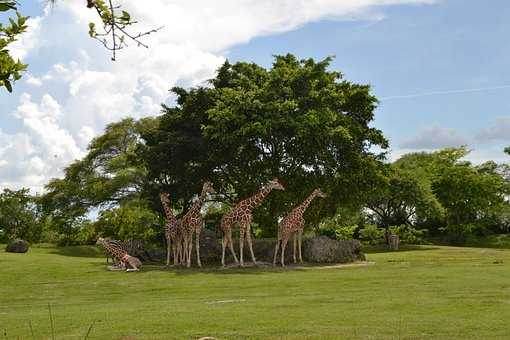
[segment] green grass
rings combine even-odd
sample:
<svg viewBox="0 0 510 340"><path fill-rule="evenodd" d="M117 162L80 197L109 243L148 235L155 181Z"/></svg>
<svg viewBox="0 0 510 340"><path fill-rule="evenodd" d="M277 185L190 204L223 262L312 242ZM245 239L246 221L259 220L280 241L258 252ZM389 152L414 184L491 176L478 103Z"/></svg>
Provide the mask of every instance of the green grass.
<svg viewBox="0 0 510 340"><path fill-rule="evenodd" d="M140 273L108 272L101 254L93 247L75 247L59 248L48 246L33 248L26 254L11 254L0 252L0 340L5 331L8 339L31 339L29 325L31 321L37 339L52 337L47 304L51 304L56 339L83 339L90 325L95 321L88 339L144 339L195 338L212 335L220 339L265 338L286 339L508 339L508 321L510 317L510 250L426 246L395 252L370 252L367 258L376 265L350 268L293 270L253 269L163 270L156 266L148 266Z"/></svg>

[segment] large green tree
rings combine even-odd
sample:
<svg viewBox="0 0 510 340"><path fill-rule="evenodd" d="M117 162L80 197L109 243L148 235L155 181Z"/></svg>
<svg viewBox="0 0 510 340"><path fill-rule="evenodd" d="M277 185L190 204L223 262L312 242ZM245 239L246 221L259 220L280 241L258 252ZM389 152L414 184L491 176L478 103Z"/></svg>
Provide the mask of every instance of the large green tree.
<svg viewBox="0 0 510 340"><path fill-rule="evenodd" d="M92 140L88 148L88 153L83 159L75 161L65 169L63 178L51 180L46 186L46 192L41 201L46 213L51 216L58 231L63 234L71 234L77 231L73 228L89 212L94 209L107 209L116 207L132 200L139 199L146 189L147 185L147 170L138 158L137 153L142 132L155 128L158 118L146 118L138 121L128 118L119 122L108 125L105 130L104 134Z"/></svg>
<svg viewBox="0 0 510 340"><path fill-rule="evenodd" d="M41 221L40 211L34 197L30 194L28 189L13 190L5 189L0 194L0 241L4 241L10 239L20 238L32 242L36 242L40 240L43 229L43 224Z"/></svg>
<svg viewBox="0 0 510 340"><path fill-rule="evenodd" d="M145 141L142 152L152 181L171 193L173 199L186 205L206 180L212 180L224 201L232 203L241 197L251 194L270 178L277 176L283 181L287 191L272 194L257 212L256 220L267 234L274 234L276 217L304 198L314 187L320 186L330 194L325 203L315 202L308 215L315 222L326 213L333 213L341 205L360 205L374 182L375 175L379 170L383 154L372 153L373 147L387 148L387 141L380 131L370 126L377 103L368 86L357 84L344 80L341 73L329 70L331 57L318 62L312 59L298 60L294 55L276 56L270 70L252 63L239 62L235 64L225 63L207 86L187 90L180 88L171 89L178 98L174 107L164 106L159 128L143 135Z"/></svg>
<svg viewBox="0 0 510 340"><path fill-rule="evenodd" d="M402 158L396 163L389 165L384 177L379 185L374 187L366 202L366 206L373 215L372 216L376 223L385 228L404 224L413 225L423 225L430 221L434 222L441 218L443 214L443 209L439 201L432 191L432 183L428 177L420 174L422 168L417 168L416 171L411 171L408 164L405 164L409 159Z"/></svg>

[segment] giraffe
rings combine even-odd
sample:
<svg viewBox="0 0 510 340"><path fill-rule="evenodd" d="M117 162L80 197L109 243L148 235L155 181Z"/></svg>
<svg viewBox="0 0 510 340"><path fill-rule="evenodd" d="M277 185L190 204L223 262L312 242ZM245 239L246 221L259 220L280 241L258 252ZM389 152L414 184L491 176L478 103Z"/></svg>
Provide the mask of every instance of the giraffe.
<svg viewBox="0 0 510 340"><path fill-rule="evenodd" d="M296 238L298 242L299 260L302 264L301 247L302 236L304 225L304 219L303 215L311 202L316 196L323 198L327 195L323 193L320 188L316 188L303 202L288 213L280 222L278 228L278 236L275 249L273 261L273 265L275 265L278 251L281 242L281 263L282 267L285 266L284 261L285 249L288 241L291 235L294 234L293 251L294 264L296 261Z"/></svg>
<svg viewBox="0 0 510 340"><path fill-rule="evenodd" d="M244 266L243 258L244 236L246 234L247 239L253 263L256 264L256 261L253 250L250 230L252 218L252 211L262 203L262 202L273 189L280 190L285 190L283 186L276 177L261 188L259 192L254 195L239 202L232 211L223 215L221 221L221 228L223 232L222 247L222 266L225 267L225 252L227 245L228 245L236 263L240 263L240 266ZM240 232L240 262L238 261L233 247L232 238L232 229L239 226Z"/></svg>
<svg viewBox="0 0 510 340"><path fill-rule="evenodd" d="M199 238L205 223L200 213L202 207L207 194L210 193L216 193L211 182L205 182L199 197L188 211L182 218L182 225L185 232L185 248L187 265L188 269L191 265L191 256L193 244L193 234L195 234L196 242L196 247L197 263L199 267L201 267Z"/></svg>
<svg viewBox="0 0 510 340"><path fill-rule="evenodd" d="M183 261L182 244L183 234L182 225L182 221L176 218L172 211L170 205L169 194L163 191L160 195L160 199L164 209L167 220L165 227L165 236L167 244L167 254L166 265L169 266L170 262L170 254L171 248L173 251L174 265L177 265Z"/></svg>
<svg viewBox="0 0 510 340"><path fill-rule="evenodd" d="M120 247L116 244L112 243L101 237L99 237L96 242L97 245L101 245L117 259L124 269L127 265L131 267L126 269L126 271L139 271L142 266L141 261L135 257L130 255Z"/></svg>

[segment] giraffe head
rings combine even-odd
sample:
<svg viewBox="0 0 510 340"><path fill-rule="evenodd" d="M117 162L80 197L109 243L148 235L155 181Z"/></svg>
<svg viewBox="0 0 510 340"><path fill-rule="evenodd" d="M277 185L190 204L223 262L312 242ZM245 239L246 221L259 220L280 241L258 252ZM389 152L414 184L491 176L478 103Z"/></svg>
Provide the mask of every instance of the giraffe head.
<svg viewBox="0 0 510 340"><path fill-rule="evenodd" d="M280 183L279 179L275 177L276 178L274 178L268 182L268 187L275 190L285 190L284 186Z"/></svg>
<svg viewBox="0 0 510 340"><path fill-rule="evenodd" d="M203 186L202 192L212 194L216 192L211 182L208 181L204 183Z"/></svg>
<svg viewBox="0 0 510 340"><path fill-rule="evenodd" d="M316 188L314 191L315 195L322 198L326 198L327 196L320 188Z"/></svg>
<svg viewBox="0 0 510 340"><path fill-rule="evenodd" d="M102 245L106 243L106 241L103 237L99 237L96 242L96 245Z"/></svg>
<svg viewBox="0 0 510 340"><path fill-rule="evenodd" d="M161 191L160 196L161 201L168 202L169 202L169 194L166 192L162 192Z"/></svg>

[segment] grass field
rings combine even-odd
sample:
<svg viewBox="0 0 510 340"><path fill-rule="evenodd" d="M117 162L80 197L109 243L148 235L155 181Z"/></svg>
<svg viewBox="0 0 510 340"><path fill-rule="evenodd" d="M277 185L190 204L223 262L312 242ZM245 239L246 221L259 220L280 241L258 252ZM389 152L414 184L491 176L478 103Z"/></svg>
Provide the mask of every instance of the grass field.
<svg viewBox="0 0 510 340"><path fill-rule="evenodd" d="M106 272L104 260L95 247L75 247L59 248L47 246L33 248L26 254L11 254L0 252L0 333L7 339L31 339L31 325L36 339L52 337L48 305L51 305L55 338L60 339L83 339L92 323L89 339L181 339L213 336L219 339L267 338L302 339L506 339L510 338L510 250L424 246L392 253L376 251L368 254L368 261L376 261L372 266L329 269L254 269L164 270L156 266L148 266L140 273Z"/></svg>

